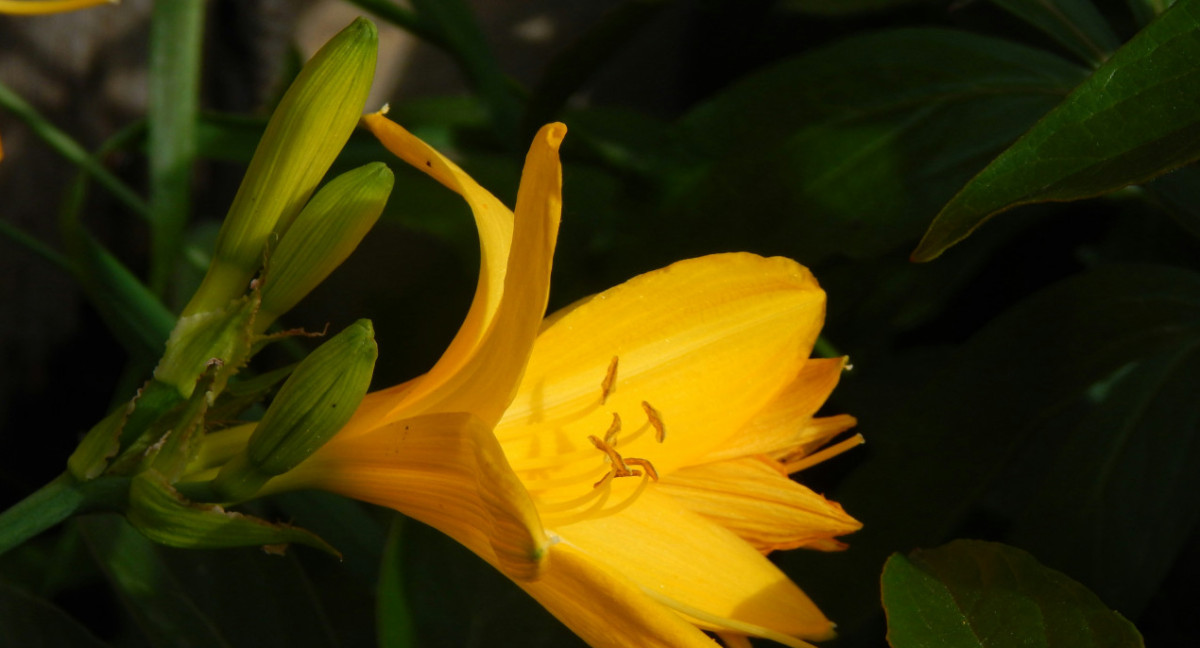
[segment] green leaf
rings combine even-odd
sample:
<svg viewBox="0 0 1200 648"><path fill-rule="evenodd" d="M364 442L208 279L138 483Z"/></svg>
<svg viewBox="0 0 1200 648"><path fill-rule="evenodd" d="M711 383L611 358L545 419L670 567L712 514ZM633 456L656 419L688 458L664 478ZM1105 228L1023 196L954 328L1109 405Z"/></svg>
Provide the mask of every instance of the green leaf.
<svg viewBox="0 0 1200 648"><path fill-rule="evenodd" d="M86 293L91 304L99 311L109 328L130 354L137 358L155 359L160 354L175 322L175 316L130 270L77 224L67 224L64 231L74 274Z"/></svg>
<svg viewBox="0 0 1200 648"><path fill-rule="evenodd" d="M1097 196L1149 179L1200 158L1200 0L1181 0L1119 50L1065 100L970 181L940 211L911 257L917 261L930 261L967 236L990 217L1019 205L1048 201L1068 201Z"/></svg>
<svg viewBox="0 0 1200 648"><path fill-rule="evenodd" d="M435 44L442 46L457 62L470 83L488 107L494 129L502 141L511 146L525 146L517 141L520 104L515 83L506 76L501 69L497 57L493 54L481 28L469 5L463 0L414 0L410 3L416 11L419 22L426 27L429 33L436 36Z"/></svg>
<svg viewBox="0 0 1200 648"><path fill-rule="evenodd" d="M379 648L405 648L416 645L415 624L405 590L405 580L402 560L404 517L398 514L393 516L385 546L385 552L380 565L377 590L376 617L378 637Z"/></svg>
<svg viewBox="0 0 1200 648"><path fill-rule="evenodd" d="M849 372L834 393L840 404L873 428L857 468L843 480L833 497L851 514L868 523L850 539L853 550L835 555L808 556L799 552L784 553L778 560L820 587L804 582L806 591L845 628L864 622L877 593L870 584L885 558L897 547L929 546L944 542L975 518L986 501L989 519L995 516L996 501L1010 501L1019 512L1050 467L1016 462L1025 454L1063 441L1087 411L1089 392L1124 366L1200 341L1200 274L1178 269L1152 266L1113 266L1099 268L1051 286L1007 311L956 350L938 353L908 353L864 373ZM1157 530L1175 534L1174 522ZM1062 533L1058 525L1045 528L1045 533ZM1131 554L1122 558L1135 564L1142 559Z"/></svg>
<svg viewBox="0 0 1200 648"><path fill-rule="evenodd" d="M1110 54L1120 46L1120 42L1103 16L1090 0L992 0L992 2L1036 27L1054 39L1085 61L1098 67Z"/></svg>
<svg viewBox="0 0 1200 648"><path fill-rule="evenodd" d="M151 543L117 517L93 517L80 518L78 524L95 559L151 646L166 648L178 646L179 637L187 637L196 644L219 648L231 646L228 641L171 574Z"/></svg>
<svg viewBox="0 0 1200 648"><path fill-rule="evenodd" d="M919 236L930 214L978 169L1021 134L1083 78L1085 71L1051 54L1004 41L946 30L913 29L890 31L853 38L769 68L742 81L682 118L675 133L685 153L697 162L670 177L668 208L673 217L664 227L719 231L723 248L751 245L766 232L796 242L793 254L811 263L835 252L856 258L873 257Z"/></svg>
<svg viewBox="0 0 1200 648"><path fill-rule="evenodd" d="M1166 210L1178 224L1196 238L1200 240L1200 169L1193 165L1179 169L1156 179L1142 187L1150 200Z"/></svg>
<svg viewBox="0 0 1200 648"><path fill-rule="evenodd" d="M151 16L148 88L148 138L150 194L149 217L152 235L150 285L157 294L163 294L182 252L183 232L189 218L192 162L195 156L195 126L198 109L199 76L205 5L202 0L179 0L170 2L156 2Z"/></svg>
<svg viewBox="0 0 1200 648"><path fill-rule="evenodd" d="M34 596L0 581L0 645L57 648L105 648L106 644L99 640L68 614L48 601Z"/></svg>
<svg viewBox="0 0 1200 648"><path fill-rule="evenodd" d="M1048 474L1009 537L1050 564L1076 576L1119 610L1136 617L1148 605L1179 556L1200 519L1200 439L1200 402L1196 398L1197 377L1200 373L1200 334L1189 341L1123 366L1089 389L1088 398L1100 404L1076 424L1057 453Z"/></svg>
<svg viewBox="0 0 1200 648"><path fill-rule="evenodd" d="M596 71L637 34L641 28L669 4L666 0L626 0L608 11L582 35L551 59L533 90L525 108L521 131L522 137L531 137L542 124L555 120L567 100L594 75Z"/></svg>
<svg viewBox="0 0 1200 648"><path fill-rule="evenodd" d="M937 549L913 551L907 558L894 553L885 565L881 581L883 602L888 618L888 641L892 648L941 647L1000 648L1030 646L1053 646L1057 648L1130 648L1144 645L1141 636L1130 622L1104 605L1099 598L1063 574L1043 566L1025 551L997 543L959 540Z"/></svg>

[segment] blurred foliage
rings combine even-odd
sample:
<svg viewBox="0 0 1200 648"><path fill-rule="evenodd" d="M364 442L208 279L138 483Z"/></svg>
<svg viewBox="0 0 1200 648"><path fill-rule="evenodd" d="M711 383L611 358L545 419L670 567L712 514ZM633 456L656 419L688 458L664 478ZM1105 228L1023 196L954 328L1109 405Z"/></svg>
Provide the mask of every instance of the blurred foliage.
<svg viewBox="0 0 1200 648"><path fill-rule="evenodd" d="M1044 598L1047 588L1066 588L1094 618L1131 620L1150 644L1171 645L1200 632L1187 602L1200 571L1200 400L1200 175L1192 164L1200 154L1200 0L950 2L945 0L619 0L545 61L543 77L518 81L489 39L510 25L487 25L467 2L354 1L448 55L468 85L459 96L393 96L391 117L449 155L504 201L512 203L528 130L551 118L567 122L563 224L554 277L552 308L683 257L731 249L790 256L811 267L830 295L825 341L854 362L826 409L855 415L869 445L800 475L865 523L841 554L782 552L772 556L840 626L836 647L880 646L886 631L893 646L923 645L917 618L976 624L961 598L968 589L1023 637L1050 639L1026 614L1062 608ZM303 547L281 558L246 549L183 551L155 546L116 518L80 517L0 557L0 645L174 646L183 635L203 646L571 646L579 641L502 576L443 536L378 509L324 495L291 494L251 506L253 514L296 522L338 548L344 563ZM189 84L222 71L163 43L199 48L198 29L221 33L222 3L192 12L155 3L151 112L91 152L2 84L0 102L5 129L21 121L79 177L69 195L47 197L46 218L59 214L60 239L40 244L6 222L3 255L23 244L39 253L40 272L70 272L91 309L41 395L13 394L1 455L6 506L51 480L80 434L133 388L109 390L126 361L127 375L144 376L181 302L198 284L224 205L205 211L204 193L232 197L224 173L248 164L271 106L234 112L187 94ZM397 166L393 199L363 247L284 322L338 330L360 317L373 317L381 348L376 387L416 375L435 361L467 308L478 256L473 225L457 197L417 172ZM105 209L153 250L138 255L87 228ZM388 157L372 138L357 132L333 167L336 172ZM270 350L258 372L294 362L304 349ZM965 536L1012 544L959 543L890 559ZM1093 645L1138 645L1137 632L1122 624L1121 640ZM1009 645L937 635L944 645ZM195 132L191 143L164 136L180 125ZM113 153L146 161L142 166L114 162ZM0 174L21 160L9 147ZM177 164L200 171L181 183Z"/></svg>

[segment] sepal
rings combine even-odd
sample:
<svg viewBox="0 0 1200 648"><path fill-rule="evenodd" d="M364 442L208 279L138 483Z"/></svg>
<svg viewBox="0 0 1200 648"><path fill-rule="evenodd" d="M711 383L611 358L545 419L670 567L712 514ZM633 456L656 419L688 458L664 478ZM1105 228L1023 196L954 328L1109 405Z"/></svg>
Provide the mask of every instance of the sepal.
<svg viewBox="0 0 1200 648"><path fill-rule="evenodd" d="M148 538L160 544L182 548L223 548L260 545L269 551L277 551L278 546L294 543L306 545L341 558L339 552L315 534L301 528L283 524L273 524L254 517L226 510L217 505L192 503L186 499L157 471L149 470L134 477L130 485L129 504L126 516L131 525Z"/></svg>

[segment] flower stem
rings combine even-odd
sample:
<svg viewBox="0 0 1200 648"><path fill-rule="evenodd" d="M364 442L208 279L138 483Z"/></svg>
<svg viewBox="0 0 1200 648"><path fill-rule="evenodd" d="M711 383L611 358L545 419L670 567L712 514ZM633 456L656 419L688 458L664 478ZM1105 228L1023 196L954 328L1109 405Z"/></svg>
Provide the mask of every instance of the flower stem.
<svg viewBox="0 0 1200 648"><path fill-rule="evenodd" d="M63 474L0 514L0 556L40 533L78 513L109 508L121 508L128 491L128 478L103 478L86 482L79 482L67 472Z"/></svg>

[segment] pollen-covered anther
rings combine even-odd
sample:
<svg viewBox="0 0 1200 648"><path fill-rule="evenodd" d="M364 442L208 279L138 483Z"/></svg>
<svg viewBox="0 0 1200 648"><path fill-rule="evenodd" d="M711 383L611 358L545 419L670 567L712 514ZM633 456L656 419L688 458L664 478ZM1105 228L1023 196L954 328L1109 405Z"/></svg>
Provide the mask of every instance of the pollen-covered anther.
<svg viewBox="0 0 1200 648"><path fill-rule="evenodd" d="M644 468L652 479L657 480L657 473L647 460L636 458L624 458L608 443L593 435L589 435L589 439L595 447L606 454L612 466L608 474L602 479L594 484L594 488L599 487L611 478L630 477L642 477L642 471L630 468L629 465L635 465Z"/></svg>
<svg viewBox="0 0 1200 648"><path fill-rule="evenodd" d="M614 391L617 374L618 364L618 356L613 356L608 367L604 378L601 384L601 404L605 404L609 395Z"/></svg>
<svg viewBox="0 0 1200 648"><path fill-rule="evenodd" d="M644 469L647 475L654 481L658 481L659 478L656 470L648 460L637 458L627 458L624 462L628 465L634 465L639 466ZM636 474L638 471L632 471Z"/></svg>
<svg viewBox="0 0 1200 648"><path fill-rule="evenodd" d="M647 416L650 424L655 429L656 439L661 444L665 439L665 428L660 413L651 405L647 401L642 401L641 405Z"/></svg>
<svg viewBox="0 0 1200 648"><path fill-rule="evenodd" d="M621 429L622 422L618 413L614 412L612 422L604 437L604 442L614 448L617 444L617 437Z"/></svg>

